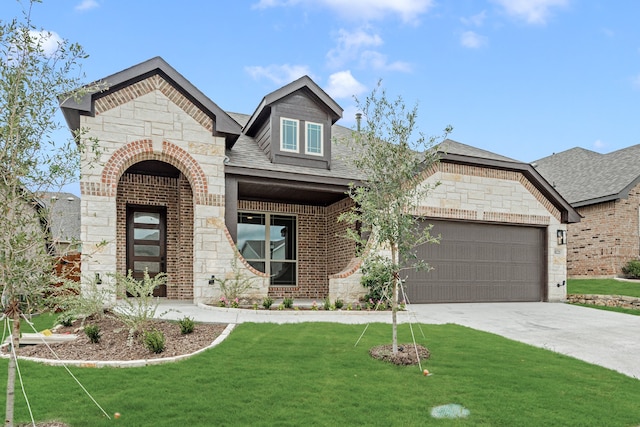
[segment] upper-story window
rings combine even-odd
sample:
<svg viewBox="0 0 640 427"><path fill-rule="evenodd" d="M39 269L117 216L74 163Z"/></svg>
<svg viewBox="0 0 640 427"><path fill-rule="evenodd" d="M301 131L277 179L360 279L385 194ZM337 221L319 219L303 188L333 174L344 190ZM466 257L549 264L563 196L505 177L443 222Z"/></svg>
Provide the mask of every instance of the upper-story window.
<svg viewBox="0 0 640 427"><path fill-rule="evenodd" d="M323 155L323 128L322 124L307 122L306 125L306 139L305 150L306 154L319 155Z"/></svg>
<svg viewBox="0 0 640 427"><path fill-rule="evenodd" d="M283 118L281 118L281 150L291 152L298 152L298 120Z"/></svg>
<svg viewBox="0 0 640 427"><path fill-rule="evenodd" d="M323 126L321 123L307 122L303 121L302 125L304 129L304 136L299 133L300 121L295 119L280 118L281 129L280 146L281 151L287 152L302 153L301 147L304 147L304 154L319 156L323 156ZM301 136L305 139L299 142Z"/></svg>

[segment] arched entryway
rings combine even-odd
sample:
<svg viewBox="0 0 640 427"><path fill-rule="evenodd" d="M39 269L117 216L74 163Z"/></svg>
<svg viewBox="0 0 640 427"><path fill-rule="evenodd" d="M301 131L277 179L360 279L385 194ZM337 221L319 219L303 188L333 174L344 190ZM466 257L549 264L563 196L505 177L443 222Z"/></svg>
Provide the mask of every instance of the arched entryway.
<svg viewBox="0 0 640 427"><path fill-rule="evenodd" d="M172 299L193 300L193 254L194 206L192 186L181 170L170 164L159 160L143 160L128 167L118 180L116 200L117 220L117 270L123 274L131 270L135 276L141 277L146 267L151 275L165 271L167 275L167 285L156 290L156 295Z"/></svg>

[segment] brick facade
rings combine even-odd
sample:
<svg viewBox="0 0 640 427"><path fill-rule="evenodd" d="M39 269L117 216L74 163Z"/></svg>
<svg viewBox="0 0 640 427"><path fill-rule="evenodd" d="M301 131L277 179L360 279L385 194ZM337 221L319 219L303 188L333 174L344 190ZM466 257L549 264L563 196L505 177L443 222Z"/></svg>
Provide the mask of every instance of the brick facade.
<svg viewBox="0 0 640 427"><path fill-rule="evenodd" d="M124 173L119 181L116 201L117 215L117 273L126 274L126 215L127 207L132 205L162 207L166 208L166 243L167 297L171 299L186 300L193 300L193 197L189 182L182 176L175 178Z"/></svg>
<svg viewBox="0 0 640 427"><path fill-rule="evenodd" d="M298 285L294 287L269 287L269 295L275 298L287 297L321 299L326 297L329 293L329 276L345 268L355 254L355 244L342 236L346 233L346 224L337 222L339 214L350 208L353 202L349 199L345 199L327 207L265 202L247 201L242 200L238 201L238 211L279 213L295 215L297 219L297 237Z"/></svg>
<svg viewBox="0 0 640 427"><path fill-rule="evenodd" d="M578 224L568 224L568 245L567 273L569 277L609 277L623 274L621 269L629 260L638 259L640 255L639 238L639 226L640 184L631 190L627 198L576 208L584 218Z"/></svg>

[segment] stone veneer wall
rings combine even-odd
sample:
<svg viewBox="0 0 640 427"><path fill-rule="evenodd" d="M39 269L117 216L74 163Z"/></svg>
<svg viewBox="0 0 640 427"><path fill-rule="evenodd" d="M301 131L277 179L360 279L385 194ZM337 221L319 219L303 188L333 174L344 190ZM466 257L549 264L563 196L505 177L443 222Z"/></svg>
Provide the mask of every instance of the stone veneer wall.
<svg viewBox="0 0 640 427"><path fill-rule="evenodd" d="M613 277L621 274L623 266L630 260L640 258L639 216L638 207L640 203L640 185L631 189L627 198L578 208L576 209L583 217L580 223L568 225L568 250L567 271L569 277Z"/></svg>
<svg viewBox="0 0 640 427"><path fill-rule="evenodd" d="M91 278L100 273L105 288L112 285L109 275L124 268L119 247L122 234L116 198L121 176L132 165L143 160L155 160L168 163L180 170L184 176L179 191L184 193L187 181L193 196L183 194L179 198L182 212L192 209L193 229L180 234L180 241L176 244L185 252L175 253L184 267L172 272L172 279L178 284L171 295L176 298L192 298L196 302L206 302L216 297L217 290L208 285L211 275L226 276L230 271L235 249L224 224L224 207L225 181L224 172L225 142L224 137L212 135L214 125L212 119L158 74L113 92L109 92L95 101L95 116L80 116L81 126L90 130L88 136L98 138L100 146L99 156L94 162L88 152L81 158L81 239L83 243L82 277ZM256 276L257 292L265 295L264 277L243 266L247 274Z"/></svg>
<svg viewBox="0 0 640 427"><path fill-rule="evenodd" d="M167 299L193 300L193 197L189 183L183 176L175 178L133 174L123 174L119 181L116 200L117 218L117 271L122 274L126 274L126 205L159 206L166 208L166 239Z"/></svg>
<svg viewBox="0 0 640 427"><path fill-rule="evenodd" d="M556 286L566 280L566 245L557 245L556 230L566 230L566 225L561 223L561 214L535 186L522 174L518 172L441 162L424 172L421 185L433 186L428 195L422 202L416 213L431 218L527 225L546 228L547 282L546 294L549 301L564 301L566 297L566 286ZM360 262L354 258L344 269L330 277L330 298L352 299L359 294Z"/></svg>
<svg viewBox="0 0 640 427"><path fill-rule="evenodd" d="M566 281L566 261L567 245L558 245L556 234L557 230L566 230L566 225L561 223L561 214L533 184L521 172L500 170L466 165L461 165L441 162L425 173L424 184L433 186L436 182L440 182L422 202L422 206L419 213L435 218L456 219L470 221L490 222L538 226L546 229L547 239L547 287L546 292L548 301L564 301L566 297L566 287L556 285Z"/></svg>

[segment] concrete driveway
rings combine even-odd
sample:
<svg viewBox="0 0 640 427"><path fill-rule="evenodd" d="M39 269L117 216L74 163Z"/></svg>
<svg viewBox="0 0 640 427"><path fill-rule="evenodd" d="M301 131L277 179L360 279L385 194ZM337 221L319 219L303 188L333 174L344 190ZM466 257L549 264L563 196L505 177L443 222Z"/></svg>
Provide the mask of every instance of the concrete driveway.
<svg viewBox="0 0 640 427"><path fill-rule="evenodd" d="M411 305L408 311L399 313L399 321L405 323L409 321L418 323L433 324L453 323L496 334L511 339L563 354L617 371L640 380L640 317L559 303L471 303L467 304L421 304ZM199 321L230 323L254 322L293 323L322 321L355 324L378 322L391 323L390 312L334 311L277 311L226 309L173 301L163 301L158 312L170 311L162 317L176 319L187 315Z"/></svg>

